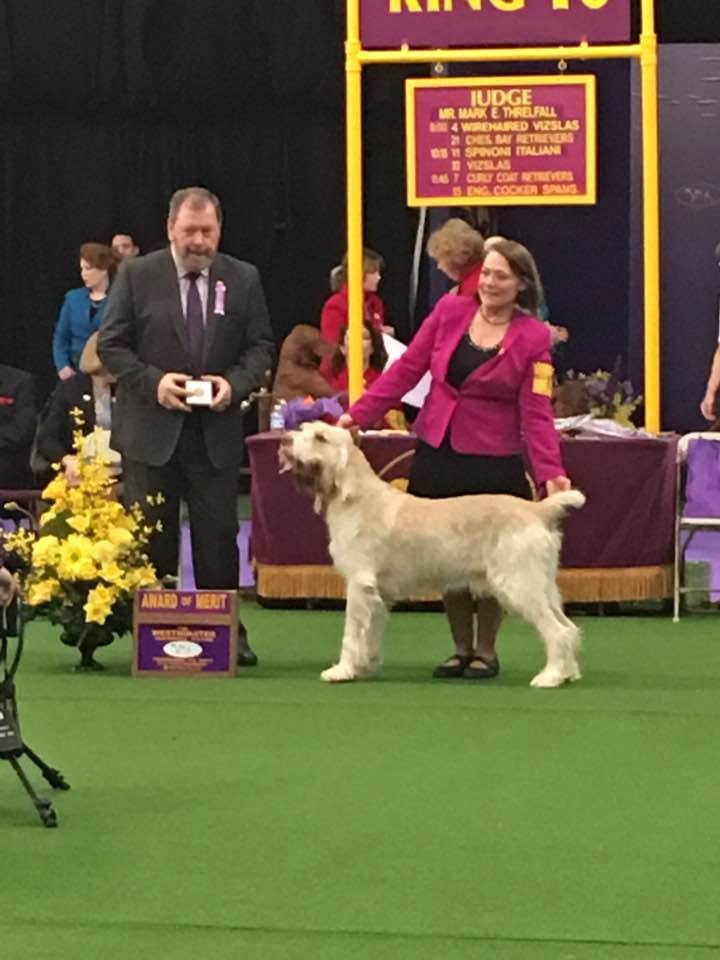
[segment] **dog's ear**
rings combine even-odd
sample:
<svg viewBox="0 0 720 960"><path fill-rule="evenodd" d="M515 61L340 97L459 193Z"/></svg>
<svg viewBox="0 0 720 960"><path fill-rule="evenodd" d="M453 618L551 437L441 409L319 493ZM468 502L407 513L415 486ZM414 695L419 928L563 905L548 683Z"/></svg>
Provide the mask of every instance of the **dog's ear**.
<svg viewBox="0 0 720 960"><path fill-rule="evenodd" d="M358 452L351 447L344 446L339 450L337 468L335 472L335 482L337 495L344 502L349 502L357 496L357 474L355 468L355 462Z"/></svg>
<svg viewBox="0 0 720 960"><path fill-rule="evenodd" d="M324 514L329 501L339 493L340 489L338 482L342 485L343 467L348 455L345 450L340 450L339 464L336 469L331 469L330 464L325 460L313 461L314 471L315 496L314 507L316 513Z"/></svg>

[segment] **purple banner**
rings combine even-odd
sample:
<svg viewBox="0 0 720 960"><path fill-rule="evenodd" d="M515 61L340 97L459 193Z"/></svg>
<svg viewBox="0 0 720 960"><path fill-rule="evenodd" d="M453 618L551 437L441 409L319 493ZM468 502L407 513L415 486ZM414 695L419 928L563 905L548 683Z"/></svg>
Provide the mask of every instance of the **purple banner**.
<svg viewBox="0 0 720 960"><path fill-rule="evenodd" d="M523 204L595 203L595 81L593 76L568 77L508 77L406 81L408 192L408 205Z"/></svg>
<svg viewBox="0 0 720 960"><path fill-rule="evenodd" d="M397 48L404 44L412 48L462 47L467 48L509 44L522 45L626 42L630 37L630 0L361 0L361 40L364 48Z"/></svg>
<svg viewBox="0 0 720 960"><path fill-rule="evenodd" d="M229 673L233 665L231 657L231 629L229 625L216 625L149 623L138 623L137 631L135 671L141 673L172 673L176 674Z"/></svg>

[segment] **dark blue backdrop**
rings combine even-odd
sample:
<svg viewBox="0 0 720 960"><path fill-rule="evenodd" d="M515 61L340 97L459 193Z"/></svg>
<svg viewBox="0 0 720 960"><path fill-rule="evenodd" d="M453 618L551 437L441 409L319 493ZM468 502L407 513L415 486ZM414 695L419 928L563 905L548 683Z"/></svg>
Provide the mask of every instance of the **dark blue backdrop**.
<svg viewBox="0 0 720 960"><path fill-rule="evenodd" d="M662 45L660 49L661 209L661 271L662 426L684 432L703 427L706 423L698 411L718 335L718 295L720 291L720 272L715 264L714 249L720 238L720 44ZM633 70L633 156L630 324L629 337L632 374L639 382L642 374L642 267L639 73Z"/></svg>
<svg viewBox="0 0 720 960"><path fill-rule="evenodd" d="M278 340L297 322L315 322L328 289L327 274L345 246L343 38L344 0L300 4L292 0L203 0L52 0L3 0L0 36L0 244L0 338L3 360L33 370L44 388L53 384L50 339L64 291L78 284L77 250L84 240L108 240L116 230L135 232L145 247L162 239L167 198L179 185L202 182L219 191L226 208L224 248L261 266ZM599 200L596 208L509 208L499 211L497 229L525 241L538 256L555 321L572 329L567 362L579 369L610 365L617 354L627 354L628 331L642 314L629 300L630 84L627 62L569 64L570 72L597 72L599 79ZM366 241L385 254L388 266L382 289L390 317L402 334L409 334L408 281L417 214L405 208L403 82L405 75L427 76L427 68L368 68L365 77ZM702 259L718 237L711 226L690 259L666 254L665 287L667 391L689 391L672 378L687 368L697 402L714 335L715 267ZM657 0L660 39L720 40L720 11L706 0ZM697 144L684 132L668 134L664 101L663 156L678 150L678 162L688 163L696 151L697 176L681 177L682 186L713 177L711 122L701 125ZM686 338L687 315L694 311L704 330ZM679 230L716 216L694 210ZM673 340L674 318L685 313L684 325ZM666 409L679 425L675 409L666 397ZM541 72L557 69L552 62L533 68ZM502 64L496 71L518 70L518 65ZM696 302L707 287L710 302Z"/></svg>

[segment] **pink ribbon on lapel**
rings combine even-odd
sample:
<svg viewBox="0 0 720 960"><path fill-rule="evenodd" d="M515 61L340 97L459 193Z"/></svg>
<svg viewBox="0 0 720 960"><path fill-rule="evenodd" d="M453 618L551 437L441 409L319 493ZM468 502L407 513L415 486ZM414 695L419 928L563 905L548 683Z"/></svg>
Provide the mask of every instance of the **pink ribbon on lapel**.
<svg viewBox="0 0 720 960"><path fill-rule="evenodd" d="M221 316L225 316L225 302L226 286L222 280L217 280L215 286L215 292L214 313Z"/></svg>

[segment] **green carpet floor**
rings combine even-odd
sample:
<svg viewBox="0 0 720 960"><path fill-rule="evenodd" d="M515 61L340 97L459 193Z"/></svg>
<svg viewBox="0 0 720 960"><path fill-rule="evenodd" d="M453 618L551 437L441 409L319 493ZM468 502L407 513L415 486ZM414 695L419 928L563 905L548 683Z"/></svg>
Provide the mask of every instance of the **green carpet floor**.
<svg viewBox="0 0 720 960"><path fill-rule="evenodd" d="M0 764L0 954L5 958L268 960L371 958L378 960L687 960L720 954L720 618L699 615L674 625L663 617L583 618L585 679L561 691L533 691L527 685L542 659L531 630L512 620L505 625L501 642L502 676L491 683L432 682L428 668L450 650L443 616L435 613L396 613L390 620L383 677L368 682L329 687L317 675L337 650L342 614L334 612L274 611L246 605L243 612L262 664L234 680L135 680L128 675L129 640L102 651L105 675L71 674L74 656L45 625L32 625L19 683L24 738L71 781L73 791L55 795L60 829L44 830L8 764Z"/></svg>

